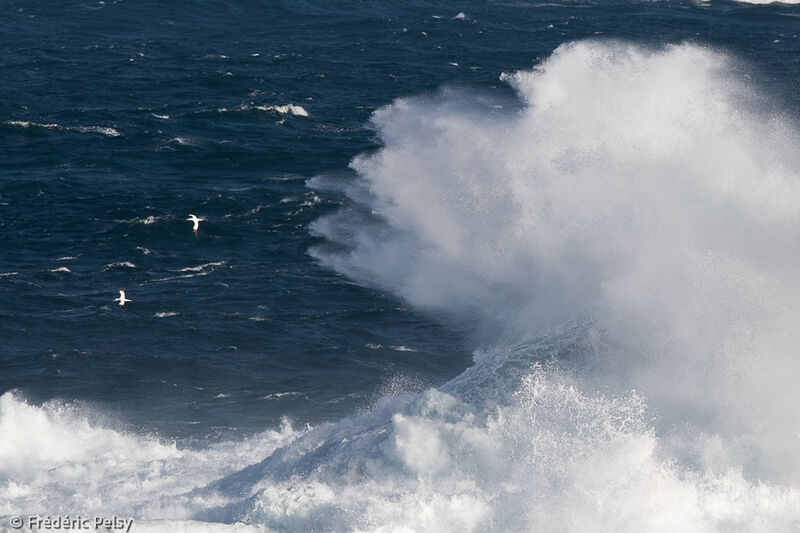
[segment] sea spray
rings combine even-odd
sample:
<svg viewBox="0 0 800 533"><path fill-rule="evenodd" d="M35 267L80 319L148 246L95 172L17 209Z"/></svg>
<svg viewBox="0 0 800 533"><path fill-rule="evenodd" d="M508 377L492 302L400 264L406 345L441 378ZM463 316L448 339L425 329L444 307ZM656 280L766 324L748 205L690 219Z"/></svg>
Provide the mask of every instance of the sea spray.
<svg viewBox="0 0 800 533"><path fill-rule="evenodd" d="M800 401L796 394L800 363L797 356L800 288L795 266L800 262L800 160L795 149L800 139L795 122L778 112L744 76L749 67L716 50L688 44L652 49L615 42L586 41L564 45L534 70L504 75L522 100L522 108L500 111L476 98L444 92L431 97L401 99L375 113L372 120L384 147L352 161L360 184L347 186L354 206L315 223L314 230L340 247L319 246L312 253L337 270L395 293L418 307L481 328L479 341L486 346L505 346L510 339L527 339L581 317L591 317L586 332L595 347L576 367L572 352L560 353L587 383L614 391L640 390L654 414L654 427L671 454L702 472L741 469L747 478L800 482Z"/></svg>

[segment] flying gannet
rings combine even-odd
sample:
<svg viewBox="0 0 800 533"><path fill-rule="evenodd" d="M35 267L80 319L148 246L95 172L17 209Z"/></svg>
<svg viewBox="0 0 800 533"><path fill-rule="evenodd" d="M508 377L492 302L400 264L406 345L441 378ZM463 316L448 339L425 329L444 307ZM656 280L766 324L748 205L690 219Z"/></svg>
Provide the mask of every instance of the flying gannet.
<svg viewBox="0 0 800 533"><path fill-rule="evenodd" d="M199 222L206 220L204 218L200 218L193 214L190 214L188 218L185 220L193 222L193 230L195 234L197 234L199 226Z"/></svg>
<svg viewBox="0 0 800 533"><path fill-rule="evenodd" d="M114 301L118 301L120 306L124 306L126 302L129 302L133 300L131 300L126 298L125 291L125 289L120 289L119 293L120 295L119 297L114 299Z"/></svg>

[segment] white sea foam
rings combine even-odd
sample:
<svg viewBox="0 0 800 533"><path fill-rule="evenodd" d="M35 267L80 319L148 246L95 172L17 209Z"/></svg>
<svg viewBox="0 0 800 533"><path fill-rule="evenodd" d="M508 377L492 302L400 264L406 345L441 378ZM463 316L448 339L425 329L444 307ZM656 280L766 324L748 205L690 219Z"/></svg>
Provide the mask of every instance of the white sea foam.
<svg viewBox="0 0 800 533"><path fill-rule="evenodd" d="M153 316L159 318L166 318L171 317L178 316L179 313L175 312L158 312L153 315Z"/></svg>
<svg viewBox="0 0 800 533"><path fill-rule="evenodd" d="M68 268L66 267L58 267L56 268L48 270L53 273L63 272L64 273L69 273L72 271Z"/></svg>
<svg viewBox="0 0 800 533"><path fill-rule="evenodd" d="M250 216L258 213L264 209L265 209L269 207L269 205L259 205L245 212L244 216Z"/></svg>
<svg viewBox="0 0 800 533"><path fill-rule="evenodd" d="M17 126L24 128L28 128L35 127L46 129L66 129L61 126L57 124L53 123L39 123L27 121L5 121L4 123L8 125Z"/></svg>
<svg viewBox="0 0 800 533"><path fill-rule="evenodd" d="M27 512L115 513L136 516L138 526L157 528L174 519L181 528L202 516L201 528L258 526L271 530L407 531L454 532L483 530L502 531L651 531L655 532L790 531L800 522L800 491L794 488L749 482L735 468L717 474L686 469L663 457L640 394L628 393L610 397L593 391L552 366L535 364L514 378L516 387L500 405L487 409L459 398L465 392L487 394L497 387L498 368L485 362L489 357L443 389L383 398L369 413L299 433L286 426L237 443L223 443L200 451L184 450L150 437L135 436L101 426L80 410L56 403L35 408L9 393L0 398L0 427L7 436L0 448L0 471L9 480L0 487L0 515ZM298 395L292 392L269 395L269 399Z"/></svg>
<svg viewBox="0 0 800 533"><path fill-rule="evenodd" d="M299 205L303 206L308 207L316 205L320 203L321 199L315 194L312 193L306 196L306 200Z"/></svg>
<svg viewBox="0 0 800 533"><path fill-rule="evenodd" d="M211 262L191 267L186 267L178 270L175 272L201 272L210 268L222 266L226 264L225 260L220 262Z"/></svg>
<svg viewBox="0 0 800 533"><path fill-rule="evenodd" d="M309 117L310 115L302 106L291 104L286 105L266 106L255 106L254 108L259 110L266 111L273 111L282 114L290 114L296 116Z"/></svg>
<svg viewBox="0 0 800 533"><path fill-rule="evenodd" d="M741 75L745 66L716 51L686 44L653 50L613 43L584 42L562 46L535 71L505 75L523 100L521 110L503 110L451 90L434 97L402 99L376 112L372 120L385 146L377 153L357 158L352 165L361 177L362 190L350 196L370 209L344 210L313 225L316 233L346 246L333 249L320 246L312 252L326 263L356 279L391 290L416 306L484 325L477 338L498 345L554 329L578 316L584 319L588 349L579 356L553 351L597 387L613 390L639 389L658 416L652 430L662 443L642 455L651 468L670 474L661 480L692 508L670 517L678 526L683 515L691 531L725 529L714 517L702 523L717 496L732 505L730 488L760 508L739 523L747 532L775 518L775 531L798 519L796 514L773 517L759 485L746 480L764 479L794 487L800 482L800 404L795 391L800 374L797 356L800 290L795 266L800 263L800 157L794 149L800 139L795 121L771 111ZM614 483L637 483L623 456ZM660 453L678 462L672 473L655 459ZM796 503L796 488L785 488L779 498ZM601 520L599 530L626 529ZM560 480L575 489L578 479ZM583 530L562 524L554 530ZM648 442L637 432L636 442Z"/></svg>
<svg viewBox="0 0 800 533"><path fill-rule="evenodd" d="M111 127L93 126L82 126L75 128L71 128L83 133L100 133L112 137L117 137L122 134L116 129Z"/></svg>
<svg viewBox="0 0 800 533"><path fill-rule="evenodd" d="M207 276L217 270L218 268L227 264L225 261L220 262L212 262L190 267L184 267L184 268L172 271L180 274L178 275L155 279L149 282L152 283L176 280L177 279L184 279Z"/></svg>
<svg viewBox="0 0 800 533"><path fill-rule="evenodd" d="M645 407L641 397L633 393L611 398L581 391L571 379L551 369L536 366L522 379L512 400L487 416L453 395L437 391L384 399L372 412L340 426L315 429L292 446L293 451L323 441L330 447L319 453L308 453L301 462L291 462L300 471L287 479L277 461L267 461L247 473L268 475L269 483L245 483L247 493L257 490L246 519L278 530L419 531L694 531L757 530L766 522L776 531L789 531L800 517L798 490L750 483L734 470L719 475L697 474L677 467L659 456L657 440L644 419Z"/></svg>
<svg viewBox="0 0 800 533"><path fill-rule="evenodd" d="M398 351L405 352L416 352L417 350L408 347L404 345L398 345L396 346L391 346L391 349Z"/></svg>
<svg viewBox="0 0 800 533"><path fill-rule="evenodd" d="M50 129L83 133L99 133L107 136L114 137L120 136L121 134L118 130L112 127L96 126L64 126L54 123L40 123L28 121L5 121L4 123L8 125L18 126L24 128L37 128Z"/></svg>
<svg viewBox="0 0 800 533"><path fill-rule="evenodd" d="M97 422L94 414L86 408L54 402L39 406L31 405L12 393L6 393L0 397L0 431L4 436L0 441L0 516L18 514L104 515L112 510L118 514L138 517L136 529L144 525L141 521L151 519L176 520L187 519L197 511L212 505L224 504L226 498L207 494L193 498L189 491L260 460L278 447L294 439L296 434L288 425L277 431L268 431L236 443L222 443L198 452L179 448L173 443L164 442L152 437L130 435Z"/></svg>
<svg viewBox="0 0 800 533"><path fill-rule="evenodd" d="M119 262L115 262L107 264L102 268L102 271L106 271L111 269L120 268L136 268L136 265L128 261L121 261Z"/></svg>
<svg viewBox="0 0 800 533"><path fill-rule="evenodd" d="M280 105L257 105L252 102L242 104L232 109L226 108L220 108L216 110L221 113L250 111L253 110L263 111L282 114L283 115L290 115L304 117L309 117L310 115L306 109L299 105L292 104Z"/></svg>
<svg viewBox="0 0 800 533"><path fill-rule="evenodd" d="M135 223L135 224L150 225L160 220L166 219L166 216L156 216L151 215L142 218L122 219L116 221L119 222L132 224Z"/></svg>
<svg viewBox="0 0 800 533"><path fill-rule="evenodd" d="M172 138L170 141L178 144L184 146L199 146L201 143L201 141L193 138L177 136L179 137Z"/></svg>
<svg viewBox="0 0 800 533"><path fill-rule="evenodd" d="M268 394L260 399L264 400L271 400L290 397L299 397L303 395L301 393L292 391L287 391L289 392L284 392Z"/></svg>

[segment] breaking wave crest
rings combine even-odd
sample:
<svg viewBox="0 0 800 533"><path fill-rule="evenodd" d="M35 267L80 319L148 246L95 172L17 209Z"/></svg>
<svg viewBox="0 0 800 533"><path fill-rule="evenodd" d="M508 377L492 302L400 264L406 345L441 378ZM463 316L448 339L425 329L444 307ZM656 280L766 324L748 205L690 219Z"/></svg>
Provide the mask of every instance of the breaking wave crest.
<svg viewBox="0 0 800 533"><path fill-rule="evenodd" d="M635 388L648 405L648 416L638 420L653 432L653 469L675 464L674 483L701 513L709 510L701 492L740 476L742 493L757 500L757 479L785 485L794 499L800 476L800 404L794 388L800 376L799 337L793 324L800 323L800 283L795 272L800 256L800 159L794 149L800 139L796 124L763 98L745 75L748 68L723 53L690 44L651 50L627 44L589 41L564 45L535 70L505 75L522 104L446 89L434 96L402 99L374 114L373 123L385 146L352 162L359 179L342 187L350 199L350 207L314 223L313 230L329 242L312 250L315 256L342 273L399 295L417 307L474 327L497 369L512 359L517 373L536 361L553 360L576 379L578 390L603 390L615 397ZM583 340L575 345L556 340L548 351L522 349L523 357L511 356L513 346L531 346L544 334L563 340L574 329ZM677 513L693 531L720 530L722 522L689 519L690 513ZM484 406L491 401L465 388L458 391ZM702 491L693 476L712 476ZM324 178L314 178L311 186L332 187ZM563 530L593 530L576 524ZM559 481L575 488L577 479Z"/></svg>

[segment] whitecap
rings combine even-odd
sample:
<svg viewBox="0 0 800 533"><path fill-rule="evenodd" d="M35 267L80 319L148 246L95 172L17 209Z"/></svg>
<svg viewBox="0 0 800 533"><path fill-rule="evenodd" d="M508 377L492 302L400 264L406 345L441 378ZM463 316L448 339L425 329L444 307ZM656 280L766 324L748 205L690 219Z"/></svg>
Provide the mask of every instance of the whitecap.
<svg viewBox="0 0 800 533"><path fill-rule="evenodd" d="M196 146L200 145L200 141L193 138L177 136L169 141L173 142L183 146Z"/></svg>
<svg viewBox="0 0 800 533"><path fill-rule="evenodd" d="M320 203L321 201L320 197L315 194L309 194L311 195L306 195L306 200L299 205L307 207L316 205Z"/></svg>
<svg viewBox="0 0 800 533"><path fill-rule="evenodd" d="M96 126L63 126L56 123L40 123L28 121L5 121L4 124L28 128L36 127L46 129L50 129L83 133L98 133L112 137L116 137L122 135L119 131L112 127Z"/></svg>
<svg viewBox="0 0 800 533"><path fill-rule="evenodd" d="M304 396L300 392L290 391L285 392L275 393L266 395L261 398L263 400L270 400L284 398L290 398Z"/></svg>
<svg viewBox="0 0 800 533"><path fill-rule="evenodd" d="M112 127L94 126L82 126L75 128L78 131L84 133L100 133L104 135L112 137L116 137L121 136L121 133L116 129Z"/></svg>
<svg viewBox="0 0 800 533"><path fill-rule="evenodd" d="M268 208L270 206L268 205L259 205L245 212L245 216L250 216L256 214L264 209Z"/></svg>
<svg viewBox="0 0 800 533"><path fill-rule="evenodd" d="M61 126L57 124L53 123L39 123L27 121L5 121L4 123L8 125L18 126L23 128L38 127L46 129L66 129Z"/></svg>
<svg viewBox="0 0 800 533"><path fill-rule="evenodd" d="M271 111L276 112L282 114L290 114L296 116L307 117L311 116L306 109L301 106L292 104L286 104L288 105L264 106L255 106L255 110L256 109L263 111Z"/></svg>
<svg viewBox="0 0 800 533"><path fill-rule="evenodd" d="M205 270L211 267L218 267L226 264L225 260L220 262L212 262L206 263L196 266L190 267L186 267L173 272L200 272Z"/></svg>
<svg viewBox="0 0 800 533"><path fill-rule="evenodd" d="M408 347L404 345L397 345L395 346L391 346L391 350L392 349L396 351L407 352L417 352L418 350L411 348Z"/></svg>
<svg viewBox="0 0 800 533"><path fill-rule="evenodd" d="M104 271L115 268L136 268L136 265L128 261L121 261L119 262L115 262L107 264L101 270Z"/></svg>
<svg viewBox="0 0 800 533"><path fill-rule="evenodd" d="M150 283L155 283L180 279L187 279L189 278L206 276L217 270L221 266L226 265L225 261L220 262L213 262L191 267L187 267L177 270L171 270L171 272L184 273L184 274L155 279L148 282Z"/></svg>

